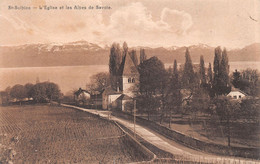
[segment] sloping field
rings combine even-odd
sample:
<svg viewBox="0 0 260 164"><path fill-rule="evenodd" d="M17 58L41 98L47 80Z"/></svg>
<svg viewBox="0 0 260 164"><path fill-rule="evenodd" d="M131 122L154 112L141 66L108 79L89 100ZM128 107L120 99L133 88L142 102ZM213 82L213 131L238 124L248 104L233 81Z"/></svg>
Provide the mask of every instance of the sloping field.
<svg viewBox="0 0 260 164"><path fill-rule="evenodd" d="M12 106L8 107L0 107L0 163L10 162L17 163L100 163L123 163L148 160L143 153L138 150L133 146L127 144L127 139L122 131L117 126L110 122L99 118L85 112L79 111L72 109L62 107L46 106Z"/></svg>

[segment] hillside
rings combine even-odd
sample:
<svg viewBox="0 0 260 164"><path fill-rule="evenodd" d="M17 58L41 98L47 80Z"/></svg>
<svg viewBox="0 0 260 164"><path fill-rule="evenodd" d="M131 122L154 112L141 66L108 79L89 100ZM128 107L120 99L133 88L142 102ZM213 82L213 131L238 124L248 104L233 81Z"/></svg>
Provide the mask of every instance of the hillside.
<svg viewBox="0 0 260 164"><path fill-rule="evenodd" d="M79 41L63 44L29 44L17 46L0 46L0 67L33 67L56 66L61 66L84 65L101 65L108 64L109 54L109 47L107 46L104 48L96 44L91 43L84 41ZM148 57L156 56L160 59L165 63L172 63L175 58L179 62L184 62L185 47L177 47L173 46L173 47L164 48L164 47L153 48L145 47L146 53ZM260 61L260 43L256 43L245 47L241 49L237 49L228 51L229 59L231 61ZM204 44L189 46L190 53L192 58L193 62L199 62L200 55L204 55L205 62L212 62L214 55L214 47L211 47ZM136 47L133 49L137 49L138 55L140 47Z"/></svg>

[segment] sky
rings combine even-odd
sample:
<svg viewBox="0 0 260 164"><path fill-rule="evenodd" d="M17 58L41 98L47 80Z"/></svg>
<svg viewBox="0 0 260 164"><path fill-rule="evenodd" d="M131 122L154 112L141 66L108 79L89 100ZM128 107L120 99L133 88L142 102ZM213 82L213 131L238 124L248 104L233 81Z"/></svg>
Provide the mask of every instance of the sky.
<svg viewBox="0 0 260 164"><path fill-rule="evenodd" d="M103 46L112 44L114 41L122 44L125 40L129 46L146 46L155 47L186 46L200 44L206 44L210 46L222 46L230 48L241 48L245 46L256 42L260 42L260 0L160 0L153 0L62 0L0 0L0 45L17 45L35 43L64 43L83 40ZM77 5L84 6L110 6L112 9L95 10L41 10L37 9L25 10L8 10L8 6L19 6L38 7L43 5L56 7L65 6L73 6Z"/></svg>

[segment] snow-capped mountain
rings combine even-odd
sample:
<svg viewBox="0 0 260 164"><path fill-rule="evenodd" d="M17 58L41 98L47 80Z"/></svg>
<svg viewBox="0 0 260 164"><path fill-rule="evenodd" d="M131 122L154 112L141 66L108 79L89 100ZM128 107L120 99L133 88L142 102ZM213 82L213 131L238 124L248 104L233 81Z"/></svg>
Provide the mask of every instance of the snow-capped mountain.
<svg viewBox="0 0 260 164"><path fill-rule="evenodd" d="M30 67L35 66L39 67L44 66L60 66L83 65L99 65L108 64L109 58L110 47L106 45L107 46L102 47L97 44L87 42L87 41L82 40L80 41L65 43L35 44L28 44L16 46L0 46L0 67ZM156 56L165 63L173 63L174 59L182 63L185 61L185 55L186 47L171 46L166 48L162 47L155 48L145 47L130 47L129 50L136 49L138 56L140 48L144 48L146 53L148 57ZM228 51L228 56L230 61L260 61L260 43L256 43L245 47L241 49L236 49ZM214 48L216 47L211 47L205 44L200 44L196 45L188 46L193 62L199 62L200 55L203 55L205 62L213 62L214 56Z"/></svg>

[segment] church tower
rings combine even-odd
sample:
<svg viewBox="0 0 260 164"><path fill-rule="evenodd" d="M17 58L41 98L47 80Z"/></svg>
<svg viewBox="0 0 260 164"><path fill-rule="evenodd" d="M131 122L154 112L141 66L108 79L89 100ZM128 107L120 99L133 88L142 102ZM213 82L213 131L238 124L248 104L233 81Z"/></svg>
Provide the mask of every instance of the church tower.
<svg viewBox="0 0 260 164"><path fill-rule="evenodd" d="M134 63L130 57L131 56L127 53L124 58L122 62L120 70L121 70L121 73L119 79L119 87L123 94L127 95L131 97L133 97L138 88L136 84L140 83L139 82L139 73L137 68Z"/></svg>

